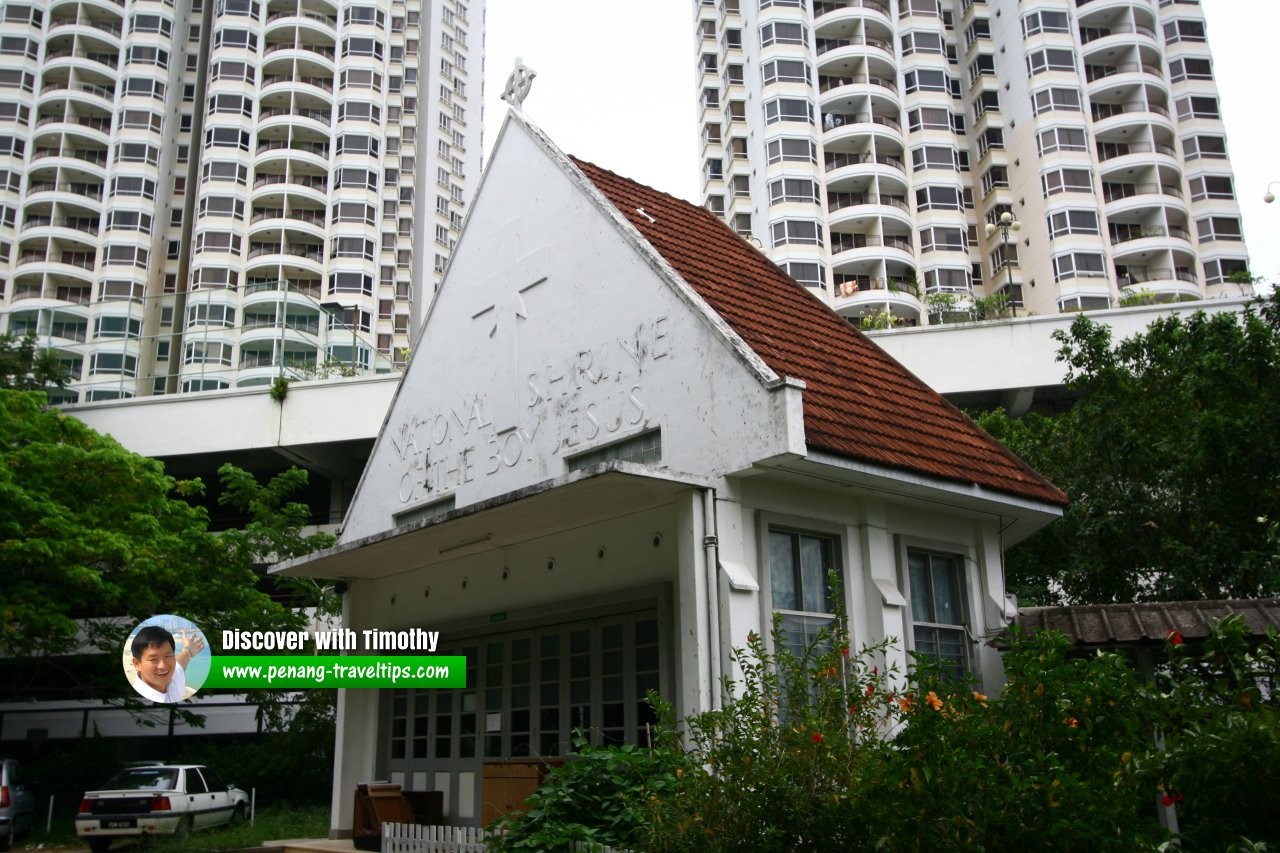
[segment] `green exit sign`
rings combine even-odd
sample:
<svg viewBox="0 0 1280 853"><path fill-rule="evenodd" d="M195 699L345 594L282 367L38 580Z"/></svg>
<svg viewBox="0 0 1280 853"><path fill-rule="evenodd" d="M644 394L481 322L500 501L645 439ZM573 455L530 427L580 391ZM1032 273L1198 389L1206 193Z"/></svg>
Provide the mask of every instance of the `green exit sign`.
<svg viewBox="0 0 1280 853"><path fill-rule="evenodd" d="M489 618L491 623L504 622L507 618L507 612L498 612L496 613L492 613Z"/></svg>

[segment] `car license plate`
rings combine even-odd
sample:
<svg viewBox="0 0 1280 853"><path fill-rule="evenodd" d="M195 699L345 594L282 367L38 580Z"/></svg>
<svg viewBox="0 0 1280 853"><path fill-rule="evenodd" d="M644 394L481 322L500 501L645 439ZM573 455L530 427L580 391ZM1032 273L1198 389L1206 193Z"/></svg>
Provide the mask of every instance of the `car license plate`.
<svg viewBox="0 0 1280 853"><path fill-rule="evenodd" d="M100 821L102 829L110 829L135 828L137 824L136 819L121 819L107 820L105 819Z"/></svg>

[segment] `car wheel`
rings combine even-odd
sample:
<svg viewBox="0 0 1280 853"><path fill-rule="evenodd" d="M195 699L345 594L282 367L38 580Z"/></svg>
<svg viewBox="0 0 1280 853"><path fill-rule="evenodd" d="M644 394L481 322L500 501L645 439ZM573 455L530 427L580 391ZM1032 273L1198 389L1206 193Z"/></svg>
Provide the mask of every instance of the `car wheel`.
<svg viewBox="0 0 1280 853"><path fill-rule="evenodd" d="M109 849L112 842L111 839L103 838L89 840L89 849L95 853L106 853Z"/></svg>
<svg viewBox="0 0 1280 853"><path fill-rule="evenodd" d="M9 851L11 848L16 837L16 824L11 822L5 835L0 838L0 851Z"/></svg>
<svg viewBox="0 0 1280 853"><path fill-rule="evenodd" d="M179 822L173 837L179 843L186 841L191 833L193 822L193 818L189 816Z"/></svg>
<svg viewBox="0 0 1280 853"><path fill-rule="evenodd" d="M243 821L246 817L246 810L244 804L240 803L235 806L230 821L231 824L235 824Z"/></svg>

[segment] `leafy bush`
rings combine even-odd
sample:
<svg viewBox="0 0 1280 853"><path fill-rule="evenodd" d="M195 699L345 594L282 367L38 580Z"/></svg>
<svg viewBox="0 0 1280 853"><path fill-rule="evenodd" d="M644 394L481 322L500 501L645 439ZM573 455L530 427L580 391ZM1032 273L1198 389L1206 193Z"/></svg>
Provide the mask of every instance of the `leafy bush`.
<svg viewBox="0 0 1280 853"><path fill-rule="evenodd" d="M652 799L665 796L675 779L680 756L665 749L648 750L629 745L618 747L593 747L580 734L575 739L576 754L562 766L552 768L543 783L527 801L528 811L501 820L496 828L505 833L487 841L490 851L569 851L572 841L625 846L639 843L646 835L644 805Z"/></svg>

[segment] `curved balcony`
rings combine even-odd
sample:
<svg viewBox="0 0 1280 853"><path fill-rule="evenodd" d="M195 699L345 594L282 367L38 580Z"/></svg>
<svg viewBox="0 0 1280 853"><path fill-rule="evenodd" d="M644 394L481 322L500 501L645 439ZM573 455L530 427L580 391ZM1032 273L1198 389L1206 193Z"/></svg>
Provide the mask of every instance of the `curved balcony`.
<svg viewBox="0 0 1280 853"><path fill-rule="evenodd" d="M1082 16L1079 20L1079 34L1082 47L1081 53L1086 65L1091 57L1101 55L1135 44L1159 50L1163 41L1149 25L1122 23L1091 25L1091 21L1100 21L1102 16L1093 16L1092 12L1087 16Z"/></svg>
<svg viewBox="0 0 1280 853"><path fill-rule="evenodd" d="M1141 212L1154 207L1161 207L1171 204L1185 215L1187 209L1181 187L1169 184L1110 182L1103 182L1103 195L1107 217L1117 217L1125 213Z"/></svg>
<svg viewBox="0 0 1280 853"><path fill-rule="evenodd" d="M301 270L309 276L318 276L322 273L324 262L323 243L283 242L251 242L247 259L252 265L287 266Z"/></svg>
<svg viewBox="0 0 1280 853"><path fill-rule="evenodd" d="M855 145L869 135L876 136L892 141L896 148L902 149L904 142L901 125L896 118L881 114L864 112L852 114L835 114L829 113L823 117L823 142L825 147L834 149L839 148L841 143L848 145Z"/></svg>
<svg viewBox="0 0 1280 853"><path fill-rule="evenodd" d="M41 180L28 183L26 200L30 203L45 201L65 200L83 205L100 212L103 195L103 185L79 182L58 182Z"/></svg>
<svg viewBox="0 0 1280 853"><path fill-rule="evenodd" d="M824 115L845 115L841 109L849 104L853 98L870 95L875 99L888 103L896 102L899 91L894 80L889 77L863 74L830 75L818 74L821 110Z"/></svg>
<svg viewBox="0 0 1280 853"><path fill-rule="evenodd" d="M1122 135L1142 125L1151 124L1163 129L1169 134L1173 134L1174 126L1167 108L1161 105L1138 102L1119 104L1094 102L1091 109L1095 136Z"/></svg>
<svg viewBox="0 0 1280 853"><path fill-rule="evenodd" d="M1164 83L1163 70L1158 64L1133 62L1085 64L1086 92L1092 99L1109 89L1124 86L1155 86L1167 96L1167 88Z"/></svg>
<svg viewBox="0 0 1280 853"><path fill-rule="evenodd" d="M916 293L916 285L905 277L867 274L837 274L836 293L832 308L839 314L847 319L855 321L874 312L887 309L896 325L917 325L921 320L923 307Z"/></svg>
<svg viewBox="0 0 1280 853"><path fill-rule="evenodd" d="M277 164L281 167L291 161L303 163L314 169L328 170L330 145L326 142L311 142L303 140L265 139L261 139L255 153L254 165L255 169Z"/></svg>
<svg viewBox="0 0 1280 853"><path fill-rule="evenodd" d="M832 232L831 236L830 249L833 265L853 264L862 261L892 260L914 267L914 252L910 239L905 237L885 236Z"/></svg>
<svg viewBox="0 0 1280 853"><path fill-rule="evenodd" d="M883 154L827 152L824 159L824 169L829 183L838 181L877 178L884 178L905 189L907 172L905 162L897 156Z"/></svg>
<svg viewBox="0 0 1280 853"><path fill-rule="evenodd" d="M79 102L109 113L115 109L115 90L106 86L84 83L72 83L68 81L52 80L42 84L36 106L38 112L47 105L61 101Z"/></svg>
<svg viewBox="0 0 1280 853"><path fill-rule="evenodd" d="M891 40L859 35L854 35L844 38L816 38L815 43L818 70L820 74L841 66L852 67L862 60L878 60L891 63L894 61L894 46Z"/></svg>
<svg viewBox="0 0 1280 853"><path fill-rule="evenodd" d="M46 67L51 69L56 68L63 64L62 60L79 60L68 63L71 67L82 69L88 69L105 76L113 76L116 72L119 59L119 51L112 52L108 50L95 51L81 50L74 50L70 48L60 48L47 51L45 58Z"/></svg>
<svg viewBox="0 0 1280 853"><path fill-rule="evenodd" d="M318 44L286 42L266 45L263 51L264 64L267 57L289 59L294 59L305 62L315 62L324 63L323 67L331 67L336 55L334 47Z"/></svg>
<svg viewBox="0 0 1280 853"><path fill-rule="evenodd" d="M41 168L58 167L79 172L104 181L106 177L107 151L103 150L64 147L61 150L55 147L37 147L32 150L29 162L35 167L37 162Z"/></svg>
<svg viewBox="0 0 1280 853"><path fill-rule="evenodd" d="M327 134L332 123L333 111L326 109L314 109L296 106L280 106L276 107L265 107L259 111L259 132L281 127L298 126Z"/></svg>
<svg viewBox="0 0 1280 853"><path fill-rule="evenodd" d="M265 102L273 95L278 96L294 92L305 93L323 102L331 104L334 87L333 77L283 74L264 75L261 86L261 100Z"/></svg>
<svg viewBox="0 0 1280 853"><path fill-rule="evenodd" d="M270 203L276 199L283 199L283 194L297 194L310 199L323 206L327 201L329 179L323 175L291 174L258 174L254 180L251 199L254 206L274 206Z"/></svg>
<svg viewBox="0 0 1280 853"><path fill-rule="evenodd" d="M1176 179L1179 168L1178 153L1174 147L1160 143L1135 142L1130 143L1097 141L1095 147L1099 162L1099 174L1105 179L1108 175L1123 172L1128 173L1154 165L1165 169Z"/></svg>
<svg viewBox="0 0 1280 853"><path fill-rule="evenodd" d="M827 196L828 223L832 227L861 224L872 218L893 220L909 230L913 226L909 206L905 196L899 196L872 193L834 192L828 187Z"/></svg>
<svg viewBox="0 0 1280 853"><path fill-rule="evenodd" d="M287 298L291 305L295 301L305 304L322 299L322 287L319 279L288 279L277 276L256 279L251 272L242 292L245 309L252 305L277 303Z"/></svg>
<svg viewBox="0 0 1280 853"><path fill-rule="evenodd" d="M314 12L302 11L296 9L271 13L267 16L263 32L266 37L283 32L306 32L334 39L337 31L338 19L336 15L326 15Z"/></svg>
<svg viewBox="0 0 1280 853"><path fill-rule="evenodd" d="M323 241L325 232L325 211L321 209L310 210L294 208L287 210L282 207L255 207L251 213L249 235L251 240L265 233L278 232L282 229L296 230L310 238Z"/></svg>
<svg viewBox="0 0 1280 853"><path fill-rule="evenodd" d="M111 121L110 117L74 116L59 113L58 115L47 115L38 117L34 126L40 134L44 133L66 135L79 141L97 142L105 147L110 141Z"/></svg>
<svg viewBox="0 0 1280 853"><path fill-rule="evenodd" d="M1151 226L1147 227L1112 223L1110 238L1112 256L1116 263L1133 263L1139 259L1150 257L1153 253L1164 252L1174 248L1189 256L1194 256L1190 233L1184 228L1177 226Z"/></svg>
<svg viewBox="0 0 1280 853"><path fill-rule="evenodd" d="M864 19L878 20L887 25L891 25L892 17L888 4L879 0L816 0L813 4L814 28L827 27L837 23L858 21Z"/></svg>

